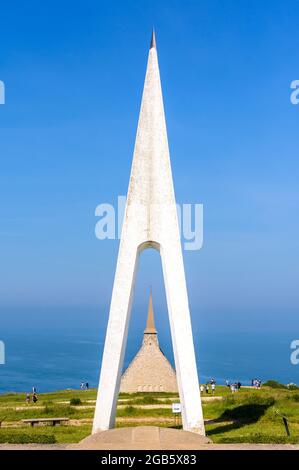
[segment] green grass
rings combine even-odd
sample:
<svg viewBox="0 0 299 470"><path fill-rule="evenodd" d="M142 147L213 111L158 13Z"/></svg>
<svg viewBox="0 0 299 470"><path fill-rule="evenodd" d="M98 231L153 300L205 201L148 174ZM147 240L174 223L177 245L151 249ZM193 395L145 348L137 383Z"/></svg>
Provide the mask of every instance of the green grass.
<svg viewBox="0 0 299 470"><path fill-rule="evenodd" d="M117 417L132 417L132 416L148 418L149 417L155 417L159 416L164 417L173 417L172 411L171 408L167 409L163 408L148 409L140 408L129 405L124 408L118 409L117 412Z"/></svg>
<svg viewBox="0 0 299 470"><path fill-rule="evenodd" d="M67 426L58 426L52 427L44 426L40 426L32 428L23 427L19 429L0 429L0 443L13 443L17 444L36 443L48 444L57 443L69 443L78 442L89 435L91 432L91 425L71 426Z"/></svg>
<svg viewBox="0 0 299 470"><path fill-rule="evenodd" d="M158 398L151 395L147 395L137 398L133 398L129 399L130 406L131 405L159 405L157 404L166 405L170 405L174 402L174 398L166 398L158 397ZM127 401L123 402L119 403L124 405L128 402ZM179 400L179 398L175 396L176 400Z"/></svg>
<svg viewBox="0 0 299 470"><path fill-rule="evenodd" d="M228 387L217 387L215 396L222 396L222 400L207 402L203 403L204 419L213 421L206 424L207 434L213 442L226 443L299 443L299 395L298 390L291 390L286 387L277 386L270 383L270 387L265 386L260 390L243 388L233 396ZM87 391L75 390L67 390L44 394L40 394L37 405L25 403L25 394L11 394L0 395L0 421L5 418L0 433L0 442L35 442L49 442L54 439L58 443L68 443L77 442L91 433L91 422L94 412L93 407L86 409L79 405L94 405L87 400L96 400L96 390L92 389ZM118 403L124 406L117 409L117 427L139 425L174 426L171 404L174 400L178 400L177 395L159 392L120 394L120 398L128 401ZM31 428L21 423L22 419L41 417L67 417L74 421L67 425L55 426L38 426ZM286 416L289 421L291 437L287 436L281 416ZM150 408L150 405L168 405L170 408ZM4 427L7 421L17 427ZM138 417L138 423L133 421ZM88 420L79 422L75 420Z"/></svg>
<svg viewBox="0 0 299 470"><path fill-rule="evenodd" d="M45 433L45 431L41 432L36 432L36 429L34 432L25 430L26 429L20 430L14 430L10 429L8 430L4 429L0 429L0 443L21 444L35 443L48 444L52 444L57 442L54 433Z"/></svg>

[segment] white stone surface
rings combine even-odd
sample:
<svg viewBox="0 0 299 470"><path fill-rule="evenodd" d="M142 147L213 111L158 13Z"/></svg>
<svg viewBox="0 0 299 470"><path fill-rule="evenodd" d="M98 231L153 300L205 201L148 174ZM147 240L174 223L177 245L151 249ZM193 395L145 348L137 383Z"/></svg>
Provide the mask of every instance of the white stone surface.
<svg viewBox="0 0 299 470"><path fill-rule="evenodd" d="M160 80L156 47L151 47L149 55L130 178L126 208L119 250L104 350L93 428L93 433L113 427L115 423L116 408L128 331L135 279L136 269L140 252L147 247L154 247L160 251L164 278L179 392L182 405L183 429L205 435L193 341L186 285L174 193Z"/></svg>

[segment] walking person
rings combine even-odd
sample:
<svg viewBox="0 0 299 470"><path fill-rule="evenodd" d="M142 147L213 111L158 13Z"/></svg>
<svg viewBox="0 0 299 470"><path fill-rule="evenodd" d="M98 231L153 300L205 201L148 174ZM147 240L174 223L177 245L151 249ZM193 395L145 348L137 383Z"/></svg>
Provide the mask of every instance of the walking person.
<svg viewBox="0 0 299 470"><path fill-rule="evenodd" d="M33 393L32 400L34 404L38 401L38 398L36 393Z"/></svg>
<svg viewBox="0 0 299 470"><path fill-rule="evenodd" d="M216 386L214 381L211 385L212 395L216 394L215 393L215 388Z"/></svg>
<svg viewBox="0 0 299 470"><path fill-rule="evenodd" d="M31 397L30 399L30 395L28 392L26 395L26 404L29 405L30 403Z"/></svg>
<svg viewBox="0 0 299 470"><path fill-rule="evenodd" d="M261 380L258 380L257 383L257 388L260 389L261 388L261 384L262 384Z"/></svg>

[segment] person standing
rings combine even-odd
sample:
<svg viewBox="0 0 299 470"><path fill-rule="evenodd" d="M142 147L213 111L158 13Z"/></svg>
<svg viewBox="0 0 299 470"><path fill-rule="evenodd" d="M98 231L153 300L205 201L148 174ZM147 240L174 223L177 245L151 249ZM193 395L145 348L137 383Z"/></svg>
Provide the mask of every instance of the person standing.
<svg viewBox="0 0 299 470"><path fill-rule="evenodd" d="M211 385L212 394L214 395L215 393L215 388L216 386L214 381Z"/></svg>
<svg viewBox="0 0 299 470"><path fill-rule="evenodd" d="M28 392L26 395L26 404L29 405L30 403L30 395Z"/></svg>

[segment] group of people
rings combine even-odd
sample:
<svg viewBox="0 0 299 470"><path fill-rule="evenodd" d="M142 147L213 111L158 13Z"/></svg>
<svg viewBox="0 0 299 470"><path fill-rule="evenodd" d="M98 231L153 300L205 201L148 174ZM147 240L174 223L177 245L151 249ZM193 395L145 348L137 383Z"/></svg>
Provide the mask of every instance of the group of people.
<svg viewBox="0 0 299 470"><path fill-rule="evenodd" d="M240 390L241 386L241 384L238 380L238 382L235 382L231 384L230 385L231 392L234 394L235 393L239 390Z"/></svg>
<svg viewBox="0 0 299 470"><path fill-rule="evenodd" d="M240 381L231 383L229 382L231 381L227 380L225 382L227 387L229 387L232 393L236 393L240 389L242 385Z"/></svg>
<svg viewBox="0 0 299 470"><path fill-rule="evenodd" d="M215 394L216 386L216 381L213 379L212 379L204 385L203 384L200 386L200 390L202 394L203 393L209 394L211 388L211 392L213 396Z"/></svg>
<svg viewBox="0 0 299 470"><path fill-rule="evenodd" d="M87 382L81 382L80 387L81 390L88 390L89 388L89 383Z"/></svg>
<svg viewBox="0 0 299 470"><path fill-rule="evenodd" d="M261 380L257 379L252 379L251 383L253 388L259 389L261 388L261 384L262 384Z"/></svg>
<svg viewBox="0 0 299 470"><path fill-rule="evenodd" d="M30 404L31 400L34 404L38 401L37 390L36 392L36 387L33 387L32 390L32 398L30 394L31 393L26 393L26 403L29 404Z"/></svg>

